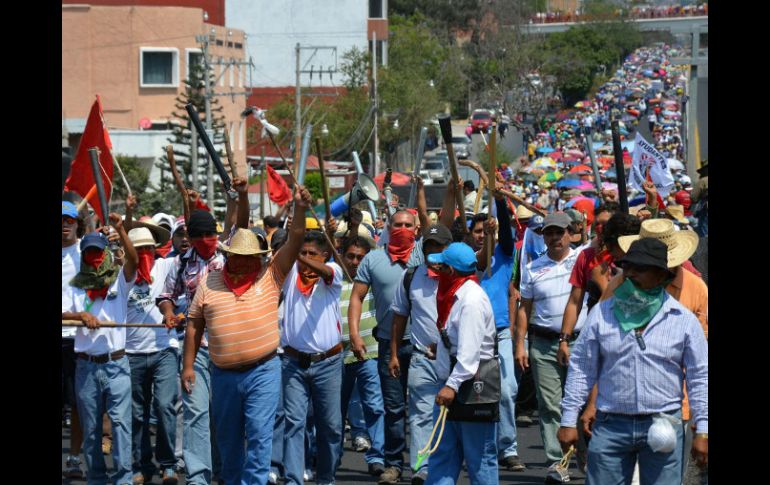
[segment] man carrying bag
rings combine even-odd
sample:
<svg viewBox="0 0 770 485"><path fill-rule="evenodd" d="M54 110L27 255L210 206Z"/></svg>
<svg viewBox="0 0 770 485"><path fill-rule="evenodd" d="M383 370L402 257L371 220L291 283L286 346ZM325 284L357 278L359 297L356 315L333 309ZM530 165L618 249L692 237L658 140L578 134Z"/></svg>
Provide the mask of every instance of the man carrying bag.
<svg viewBox="0 0 770 485"><path fill-rule="evenodd" d="M431 455L426 485L456 483L464 461L472 484L494 485L498 483L497 442L496 423L499 419L500 377L499 361L497 357L495 319L490 301L475 276L476 257L472 249L464 243L453 243L444 252L427 256L430 263L445 265L440 275L437 299L438 319L437 323L442 343L437 346L437 371L440 381L445 383L436 398L435 416L440 414L439 405L449 408L446 425L435 453Z"/></svg>

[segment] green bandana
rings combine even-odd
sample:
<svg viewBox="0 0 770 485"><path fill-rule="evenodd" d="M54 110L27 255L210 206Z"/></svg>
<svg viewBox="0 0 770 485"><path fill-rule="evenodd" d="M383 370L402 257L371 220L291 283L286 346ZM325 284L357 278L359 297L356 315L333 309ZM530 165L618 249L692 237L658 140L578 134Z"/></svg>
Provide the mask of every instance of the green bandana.
<svg viewBox="0 0 770 485"><path fill-rule="evenodd" d="M80 272L70 281L70 285L84 290L97 289L108 287L114 283L117 278L120 268L115 264L111 250L105 251L105 257L101 265L96 270L81 259Z"/></svg>
<svg viewBox="0 0 770 485"><path fill-rule="evenodd" d="M615 298L613 309L613 313L618 320L622 330L626 332L647 325L662 306L665 298L665 287L661 286L648 290L639 289L633 284L631 280L626 278L623 284L616 289L614 294Z"/></svg>

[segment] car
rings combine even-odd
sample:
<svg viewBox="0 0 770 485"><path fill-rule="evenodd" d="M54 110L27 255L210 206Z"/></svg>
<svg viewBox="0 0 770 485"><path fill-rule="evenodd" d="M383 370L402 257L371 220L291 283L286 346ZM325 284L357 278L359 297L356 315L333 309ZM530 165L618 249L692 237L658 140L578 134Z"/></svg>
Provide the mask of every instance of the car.
<svg viewBox="0 0 770 485"><path fill-rule="evenodd" d="M421 170L420 171L420 176L423 181L424 186L425 185L431 185L433 184L433 180L430 176L430 174L428 170L423 169Z"/></svg>
<svg viewBox="0 0 770 485"><path fill-rule="evenodd" d="M471 124L473 133L486 132L491 125L493 121L492 116L490 112L486 110L478 110L473 113L471 117Z"/></svg>
<svg viewBox="0 0 770 485"><path fill-rule="evenodd" d="M468 142L468 138L464 136L456 136L452 138L452 142L454 151L458 159L468 159L470 156L470 145Z"/></svg>
<svg viewBox="0 0 770 485"><path fill-rule="evenodd" d="M434 184L438 183L439 184L447 183L449 179L448 159L438 154L427 158L423 161L421 174L423 170L427 171L431 179Z"/></svg>

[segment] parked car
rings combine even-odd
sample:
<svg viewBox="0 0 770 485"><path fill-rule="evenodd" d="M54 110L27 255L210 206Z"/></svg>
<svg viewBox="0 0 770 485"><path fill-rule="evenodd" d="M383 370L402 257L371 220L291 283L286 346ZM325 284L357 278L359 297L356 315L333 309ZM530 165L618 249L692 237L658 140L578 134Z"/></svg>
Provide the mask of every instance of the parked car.
<svg viewBox="0 0 770 485"><path fill-rule="evenodd" d="M471 119L472 133L486 132L491 125L493 121L492 116L490 112L486 110L477 110L472 114Z"/></svg>
<svg viewBox="0 0 770 485"><path fill-rule="evenodd" d="M430 175L430 173L427 169L423 169L421 170L420 171L420 177L422 178L424 185L431 185L433 184L433 180Z"/></svg>
<svg viewBox="0 0 770 485"><path fill-rule="evenodd" d="M466 136L456 136L452 138L452 142L455 154L458 159L468 159L470 156L470 145Z"/></svg>
<svg viewBox="0 0 770 485"><path fill-rule="evenodd" d="M438 183L439 184L447 183L449 179L448 157L437 154L425 159L422 164L423 170L427 171L431 179L434 184Z"/></svg>

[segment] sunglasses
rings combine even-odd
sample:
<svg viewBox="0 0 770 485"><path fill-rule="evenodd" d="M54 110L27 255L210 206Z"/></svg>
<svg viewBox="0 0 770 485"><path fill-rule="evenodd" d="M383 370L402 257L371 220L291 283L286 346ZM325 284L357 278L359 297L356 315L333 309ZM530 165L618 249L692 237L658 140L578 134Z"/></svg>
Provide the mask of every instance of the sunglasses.
<svg viewBox="0 0 770 485"><path fill-rule="evenodd" d="M69 216L62 216L62 222L66 223L67 224L75 224L77 221L78 220L74 218Z"/></svg>

